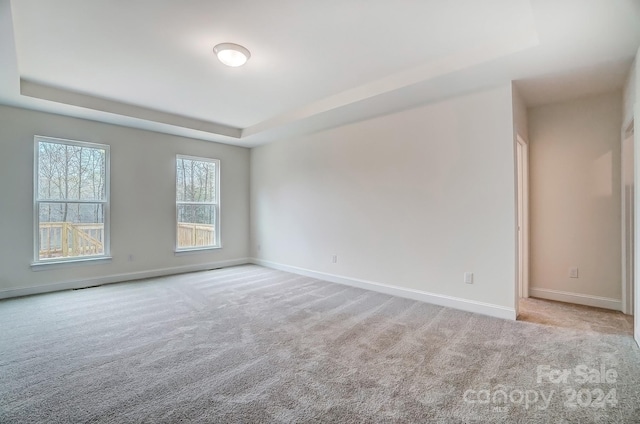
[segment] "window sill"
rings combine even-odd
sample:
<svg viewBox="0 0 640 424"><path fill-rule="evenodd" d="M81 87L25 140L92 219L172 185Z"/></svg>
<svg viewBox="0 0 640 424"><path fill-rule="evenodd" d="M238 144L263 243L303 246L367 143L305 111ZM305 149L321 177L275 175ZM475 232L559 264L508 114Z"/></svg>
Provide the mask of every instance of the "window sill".
<svg viewBox="0 0 640 424"><path fill-rule="evenodd" d="M206 253L215 250L221 249L223 247L221 246L213 246L211 247L207 247L195 248L185 249L175 250L174 253L175 256L180 256L192 254L197 253Z"/></svg>
<svg viewBox="0 0 640 424"><path fill-rule="evenodd" d="M58 260L35 262L31 264L31 271L41 271L50 269L71 267L94 264L108 263L112 261L112 256L100 256L98 257L94 257L78 259Z"/></svg>

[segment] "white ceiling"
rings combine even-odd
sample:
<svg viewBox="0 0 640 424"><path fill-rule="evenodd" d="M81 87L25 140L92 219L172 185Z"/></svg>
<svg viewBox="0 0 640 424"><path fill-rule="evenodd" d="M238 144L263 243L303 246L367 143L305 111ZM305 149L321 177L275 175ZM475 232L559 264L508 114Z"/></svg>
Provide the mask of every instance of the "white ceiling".
<svg viewBox="0 0 640 424"><path fill-rule="evenodd" d="M396 110L515 79L530 106L620 88L640 42L640 0L339 0L233 0L139 0L135 1L95 0L0 0L0 103L243 146L251 146ZM236 42L248 48L253 56L243 68L229 68L218 62L211 48L221 42Z"/></svg>

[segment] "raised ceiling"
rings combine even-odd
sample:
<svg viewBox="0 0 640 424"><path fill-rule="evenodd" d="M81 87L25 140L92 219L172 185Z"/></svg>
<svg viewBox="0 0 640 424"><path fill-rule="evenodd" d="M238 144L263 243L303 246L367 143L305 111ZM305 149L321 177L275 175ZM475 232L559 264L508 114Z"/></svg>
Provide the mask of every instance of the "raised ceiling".
<svg viewBox="0 0 640 424"><path fill-rule="evenodd" d="M620 87L640 41L640 0L423 0L326 0L223 1L201 0L140 0L127 2L108 0L0 0L0 103L243 146L253 146L276 139L317 130L513 80L518 80L526 100L532 104ZM211 47L222 42L237 42L251 50L251 60L241 68L227 68L215 59ZM580 84L572 83L574 74L581 75Z"/></svg>

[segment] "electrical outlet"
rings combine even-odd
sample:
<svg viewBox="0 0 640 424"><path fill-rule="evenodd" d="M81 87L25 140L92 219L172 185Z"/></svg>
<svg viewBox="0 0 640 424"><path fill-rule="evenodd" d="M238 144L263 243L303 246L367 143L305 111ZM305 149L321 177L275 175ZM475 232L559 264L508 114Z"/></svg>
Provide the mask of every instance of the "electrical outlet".
<svg viewBox="0 0 640 424"><path fill-rule="evenodd" d="M569 269L569 277L572 278L578 278L578 267L573 267Z"/></svg>
<svg viewBox="0 0 640 424"><path fill-rule="evenodd" d="M332 263L335 263L333 264L337 263L338 257L337 259L337 255L333 254L335 255L332 255Z"/></svg>
<svg viewBox="0 0 640 424"><path fill-rule="evenodd" d="M130 262L134 261L134 255L132 254L128 254L128 256L127 260Z"/></svg>
<svg viewBox="0 0 640 424"><path fill-rule="evenodd" d="M464 275L464 282L467 284L473 284L473 273L471 272L465 272Z"/></svg>

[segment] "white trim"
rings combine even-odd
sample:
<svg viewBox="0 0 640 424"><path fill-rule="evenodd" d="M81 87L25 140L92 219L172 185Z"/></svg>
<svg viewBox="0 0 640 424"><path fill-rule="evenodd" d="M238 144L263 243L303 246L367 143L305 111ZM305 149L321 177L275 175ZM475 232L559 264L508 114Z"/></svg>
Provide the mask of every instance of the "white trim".
<svg viewBox="0 0 640 424"><path fill-rule="evenodd" d="M0 299L11 298L64 290L90 287L107 284L136 280L158 277L177 274L221 268L246 264L250 263L249 257L230 260L220 261L201 264L183 266L136 272L118 274L88 279L76 280L46 285L35 286L5 290L0 291Z"/></svg>
<svg viewBox="0 0 640 424"><path fill-rule="evenodd" d="M58 260L56 259L47 261L35 262L30 265L32 271L41 271L50 269L54 269L62 267L69 267L86 265L107 263L112 261L112 256L84 256L82 257L74 257L70 259L64 259Z"/></svg>
<svg viewBox="0 0 640 424"><path fill-rule="evenodd" d="M174 251L174 256L183 256L198 253L209 253L209 251L222 249L222 246L212 246L208 247L198 247L181 249L181 250Z"/></svg>
<svg viewBox="0 0 640 424"><path fill-rule="evenodd" d="M516 145L521 147L522 170L522 194L519 193L519 171L517 170L516 180L517 188L516 211L520 210L518 209L519 196L522 196L522 217L518 220L518 212L516 214L516 222L517 248L518 253L517 258L518 280L518 285L517 290L521 297L528 298L530 281L529 280L529 240L530 236L529 213L529 150L527 142L517 133L516 140ZM522 252L520 252L520 238L522 238ZM522 257L522 270L520 270L520 257ZM522 223L522 228L518 228L520 220ZM520 163L517 163L516 167L520 167ZM520 283L520 274L523 280Z"/></svg>
<svg viewBox="0 0 640 424"><path fill-rule="evenodd" d="M530 287L530 293L532 297L569 303L577 304L621 311L622 307L622 301L617 299L567 292L550 289L538 288Z"/></svg>
<svg viewBox="0 0 640 424"><path fill-rule="evenodd" d="M250 258L251 263L326 281L355 287L432 304L448 307L470 312L511 320L516 320L516 315L515 309L492 304L463 299L445 295L437 294L364 280L315 271L256 258Z"/></svg>
<svg viewBox="0 0 640 424"><path fill-rule="evenodd" d="M628 204L627 199L627 187L625 177L628 170L625 166L625 153L629 153L625 150L625 146L628 140L631 139L631 149L635 151L634 128L634 120L632 115L628 128L623 133L620 152L621 154L620 180L621 196L621 209L622 213L621 226L621 242L622 252L621 256L622 270L621 286L622 298L622 312L629 315L633 315L633 281L629 281L632 277L635 259L631 256L630 263L626 262L630 253L628 247L628 236L633 241L635 236L633 226L628 227L627 223L630 219L635 225L635 216L628 214L634 210L635 205ZM633 164L631 168L636 168ZM635 186L635 180L632 187Z"/></svg>
<svg viewBox="0 0 640 424"><path fill-rule="evenodd" d="M634 314L634 338L639 347L640 345L640 203L639 199L640 189L640 131L634 131L634 216L634 266L634 271L633 292L634 298L633 302ZM636 99L633 115L634 128L636 123L640 122L640 99ZM636 79L639 73L636 68ZM640 81L636 81L636 84L640 84Z"/></svg>

